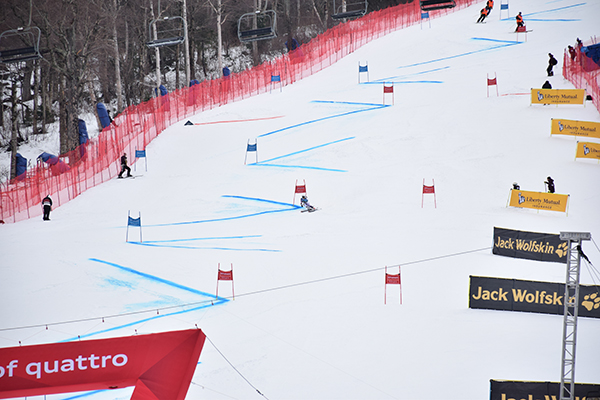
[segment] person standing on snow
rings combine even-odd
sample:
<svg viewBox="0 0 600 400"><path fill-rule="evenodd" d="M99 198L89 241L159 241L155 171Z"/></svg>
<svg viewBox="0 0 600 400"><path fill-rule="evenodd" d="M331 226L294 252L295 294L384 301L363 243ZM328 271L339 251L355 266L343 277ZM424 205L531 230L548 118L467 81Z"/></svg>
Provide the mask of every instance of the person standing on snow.
<svg viewBox="0 0 600 400"><path fill-rule="evenodd" d="M121 158L121 168L122 168L118 176L118 178L122 178L124 176L122 176L125 171L127 171L127 177L131 177L131 170L129 166L128 168L127 161L127 157L126 153L124 153Z"/></svg>
<svg viewBox="0 0 600 400"><path fill-rule="evenodd" d="M521 11L520 11L516 17L517 28L516 28L515 32L517 32L519 28L524 26L524 22Z"/></svg>
<svg viewBox="0 0 600 400"><path fill-rule="evenodd" d="M547 181L543 182L547 185L548 193L555 193L555 189L554 180L549 176L548 175L547 180Z"/></svg>
<svg viewBox="0 0 600 400"><path fill-rule="evenodd" d="M548 76L553 76L553 67L558 64L558 62L554 56L550 53L548 53L549 59L549 63L547 68L547 72Z"/></svg>
<svg viewBox="0 0 600 400"><path fill-rule="evenodd" d="M52 201L49 195L48 195L42 200L43 216L43 220L47 221L51 219L49 217L52 207Z"/></svg>
<svg viewBox="0 0 600 400"><path fill-rule="evenodd" d="M482 23L485 19L487 17L488 13L489 12L487 8L482 8L480 12L480 16L476 23Z"/></svg>

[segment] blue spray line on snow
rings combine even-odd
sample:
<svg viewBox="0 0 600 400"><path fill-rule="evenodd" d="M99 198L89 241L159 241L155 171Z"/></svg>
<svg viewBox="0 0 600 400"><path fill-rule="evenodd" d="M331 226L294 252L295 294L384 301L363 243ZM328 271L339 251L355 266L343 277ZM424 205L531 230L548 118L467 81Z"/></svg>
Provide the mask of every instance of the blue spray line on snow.
<svg viewBox="0 0 600 400"><path fill-rule="evenodd" d="M206 246L195 246L173 245L149 244L145 242L144 243L136 242L129 242L130 244L143 246L150 247L169 248L178 249L203 250L210 250L233 251L256 252L281 252L281 250L274 249L260 248L238 248L228 247Z"/></svg>
<svg viewBox="0 0 600 400"><path fill-rule="evenodd" d="M249 164L247 165L259 166L264 165L273 166L277 166L286 167L285 165L267 164L275 160L289 157L295 155L311 151L320 148L328 146L349 140L355 139L355 137L346 137L348 138L341 139L323 144L294 152L284 155L276 157L263 161L256 163ZM326 170L335 171L346 172L343 170L331 169L315 167L290 166L289 166L288 167L299 168L305 168Z"/></svg>
<svg viewBox="0 0 600 400"><path fill-rule="evenodd" d="M219 305L229 301L225 298L217 297L213 298L212 294L207 293L161 278L148 274L126 267L110 262L94 258L90 258L89 260L114 267L120 270L157 283L163 284L195 294L213 299L209 304L202 305L185 310L156 315L129 323L116 326L110 328L89 333L61 341L62 342L67 342L89 337L100 334L117 330L153 320L170 316L182 314L210 307L215 305Z"/></svg>
<svg viewBox="0 0 600 400"><path fill-rule="evenodd" d="M525 21L526 22L532 19L529 18L530 16L560 11L567 9L586 5L588 3L577 3L579 4L575 4L557 8L553 9L534 12L526 14L523 14ZM508 17L510 18L500 19L503 21L508 21L506 20L514 21L514 17Z"/></svg>
<svg viewBox="0 0 600 400"><path fill-rule="evenodd" d="M342 117L362 112L374 110L391 106L387 105L380 104L358 103L346 102L324 101L312 101L318 103L343 104L358 105L363 105L371 107L342 113L320 118L313 120L308 121L293 125L273 131L257 136L259 137L263 137L282 132L288 130L307 125L323 121L330 119Z"/></svg>
<svg viewBox="0 0 600 400"><path fill-rule="evenodd" d="M502 48L515 45L522 44L522 42L510 41L506 41L505 44L489 47L484 49L476 50L455 55L427 61L397 67L398 69L412 67L416 66L429 64L440 61L452 59L466 56L488 51Z"/></svg>
<svg viewBox="0 0 600 400"><path fill-rule="evenodd" d="M145 225L144 227L159 227L170 226L187 225L204 223L219 222L248 218L266 214L284 212L293 210L296 208L288 208L290 209L272 210L264 211L232 217L217 218L213 219L201 220L181 222L169 223L149 225Z"/></svg>
<svg viewBox="0 0 600 400"><path fill-rule="evenodd" d="M214 240L233 239L256 238L263 236L261 235L246 235L242 236L234 236L212 237L199 238L177 239L165 240L147 241L143 244L165 243L170 242L168 243L181 242L193 241L210 240Z"/></svg>

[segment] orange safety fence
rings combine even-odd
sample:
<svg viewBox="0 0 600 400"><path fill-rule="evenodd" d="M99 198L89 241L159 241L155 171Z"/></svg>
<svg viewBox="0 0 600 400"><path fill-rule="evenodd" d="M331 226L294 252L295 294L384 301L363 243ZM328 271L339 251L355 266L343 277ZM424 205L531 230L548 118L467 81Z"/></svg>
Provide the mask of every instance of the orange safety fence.
<svg viewBox="0 0 600 400"><path fill-rule="evenodd" d="M563 77L568 80L577 88L586 90L586 94L592 97L592 101L595 107L600 111L600 88L599 84L600 74L600 67L589 58L585 57L581 52L580 48L575 46L574 58L572 58L567 48L566 50L565 48L563 60Z"/></svg>
<svg viewBox="0 0 600 400"><path fill-rule="evenodd" d="M53 198L55 208L75 198L86 190L116 177L120 171L120 156L125 152L133 162L136 150L144 149L155 137L172 124L203 111L270 91L271 75L280 75L282 85L286 86L320 71L375 39L420 22L421 14L418 0L367 14L361 18L337 25L291 52L253 68L220 79L206 80L193 86L180 89L137 105L130 106L115 118L114 122L97 136L74 150L59 156L61 163L49 167L40 162L23 176L0 184L0 221L15 222L42 215L41 201L47 194ZM456 8L430 12L432 19L474 4L477 0L457 0Z"/></svg>

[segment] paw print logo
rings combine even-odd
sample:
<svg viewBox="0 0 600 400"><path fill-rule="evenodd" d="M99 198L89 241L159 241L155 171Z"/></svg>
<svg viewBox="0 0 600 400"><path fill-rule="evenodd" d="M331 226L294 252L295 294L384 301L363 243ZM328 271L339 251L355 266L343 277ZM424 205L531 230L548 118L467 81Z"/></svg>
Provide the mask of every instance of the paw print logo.
<svg viewBox="0 0 600 400"><path fill-rule="evenodd" d="M556 251L556 254L561 258L567 254L567 242L562 242L558 247Z"/></svg>
<svg viewBox="0 0 600 400"><path fill-rule="evenodd" d="M600 297L597 293L593 293L588 295L584 296L584 301L580 304L583 306L589 311L595 310L600 308Z"/></svg>

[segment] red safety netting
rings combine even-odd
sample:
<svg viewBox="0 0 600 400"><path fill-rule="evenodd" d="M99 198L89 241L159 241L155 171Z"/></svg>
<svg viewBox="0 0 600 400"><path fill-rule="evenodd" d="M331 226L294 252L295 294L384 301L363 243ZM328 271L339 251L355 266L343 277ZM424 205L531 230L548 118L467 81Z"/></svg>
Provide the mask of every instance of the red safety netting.
<svg viewBox="0 0 600 400"><path fill-rule="evenodd" d="M224 78L204 81L189 88L183 88L141 104L129 107L116 117L113 124L106 128L94 139L70 152L59 156L61 163L48 167L40 162L36 168L28 170L24 177L0 184L0 221L15 222L42 215L41 200L47 195L52 196L55 208L73 199L86 190L113 178L120 172L120 157L125 151L133 161L135 150L142 150L162 131L173 124L199 112L269 91L272 75L280 75L283 87L324 69L371 41L397 30L419 23L421 18L419 2L415 1L367 14L362 18L337 25L292 52L248 70ZM472 4L477 0L457 0L456 8L429 12L432 19Z"/></svg>
<svg viewBox="0 0 600 400"><path fill-rule="evenodd" d="M568 80L577 88L586 90L586 94L591 96L594 105L600 112L600 87L599 83L600 77L600 67L590 59L584 56L581 52L580 48L576 47L573 58L567 49L565 48L563 60L563 70L562 70L564 78Z"/></svg>

